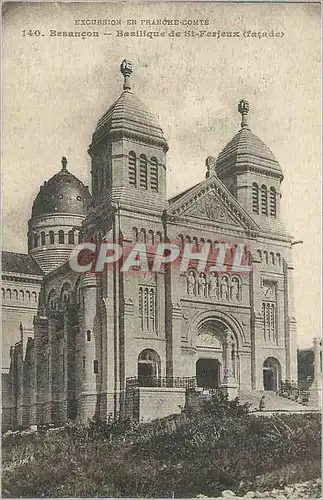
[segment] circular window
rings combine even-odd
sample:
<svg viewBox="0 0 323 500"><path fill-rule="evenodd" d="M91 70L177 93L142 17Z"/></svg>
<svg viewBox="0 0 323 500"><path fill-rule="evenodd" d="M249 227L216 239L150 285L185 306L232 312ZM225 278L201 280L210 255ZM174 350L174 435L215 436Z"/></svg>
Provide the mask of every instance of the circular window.
<svg viewBox="0 0 323 500"><path fill-rule="evenodd" d="M80 201L82 200L81 196L77 196L77 200Z"/></svg>

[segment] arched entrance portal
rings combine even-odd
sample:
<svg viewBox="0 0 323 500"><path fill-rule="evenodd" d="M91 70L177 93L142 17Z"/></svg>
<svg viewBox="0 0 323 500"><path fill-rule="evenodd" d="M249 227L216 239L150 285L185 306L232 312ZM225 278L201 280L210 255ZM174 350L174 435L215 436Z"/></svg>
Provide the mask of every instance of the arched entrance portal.
<svg viewBox="0 0 323 500"><path fill-rule="evenodd" d="M138 380L140 386L156 386L160 377L160 368L161 364L160 362L160 358L156 351L150 349L146 349L139 354L138 361Z"/></svg>
<svg viewBox="0 0 323 500"><path fill-rule="evenodd" d="M199 324L196 340L197 359L196 368L197 386L205 388L218 388L222 383L234 380L239 382L239 365L238 344L237 337L231 327L223 321L218 319L208 319Z"/></svg>
<svg viewBox="0 0 323 500"><path fill-rule="evenodd" d="M276 358L270 357L264 361L263 368L263 380L264 390L269 391L277 391L281 380L281 367L279 362Z"/></svg>
<svg viewBox="0 0 323 500"><path fill-rule="evenodd" d="M220 387L220 371L221 363L216 359L206 359L200 358L196 363L196 372L197 386L206 389L214 389Z"/></svg>

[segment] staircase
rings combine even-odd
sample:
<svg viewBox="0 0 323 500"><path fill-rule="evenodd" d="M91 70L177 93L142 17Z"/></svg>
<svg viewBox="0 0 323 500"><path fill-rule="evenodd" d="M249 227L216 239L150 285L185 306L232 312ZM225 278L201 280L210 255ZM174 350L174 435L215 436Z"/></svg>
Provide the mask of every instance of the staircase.
<svg viewBox="0 0 323 500"><path fill-rule="evenodd" d="M262 396L265 396L265 403L264 412L270 411L270 412L274 411L301 412L311 411L316 410L317 411L321 410L317 407L307 404L303 404L291 399L277 395L274 391L257 391L239 390L239 398L241 403L251 403L250 411L259 411L259 403Z"/></svg>

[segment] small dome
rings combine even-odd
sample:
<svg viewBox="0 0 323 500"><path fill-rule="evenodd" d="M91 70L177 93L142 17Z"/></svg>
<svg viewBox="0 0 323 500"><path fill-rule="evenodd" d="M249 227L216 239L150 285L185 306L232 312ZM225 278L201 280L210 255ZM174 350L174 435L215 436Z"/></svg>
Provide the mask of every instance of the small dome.
<svg viewBox="0 0 323 500"><path fill-rule="evenodd" d="M62 158L62 170L56 174L42 186L33 204L32 213L32 217L50 214L65 214L86 215L91 200L91 196L87 187L76 177L67 170L66 166L67 162L65 157Z"/></svg>
<svg viewBox="0 0 323 500"><path fill-rule="evenodd" d="M126 136L134 137L147 142L152 142L161 146L167 151L168 147L162 130L156 118L140 100L131 92L130 77L132 71L131 62L124 60L121 66L121 71L125 79L124 86L124 90L117 100L106 112L99 121L92 137L93 143L100 141L105 136L121 137Z"/></svg>
<svg viewBox="0 0 323 500"><path fill-rule="evenodd" d="M249 168L258 169L277 174L279 176L283 178L281 166L268 146L252 132L247 125L246 118L249 108L247 101L241 101L239 105L239 110L242 114L242 128L231 140L224 148L219 155L216 162L216 170L219 177L223 177L227 173L233 168L237 170Z"/></svg>

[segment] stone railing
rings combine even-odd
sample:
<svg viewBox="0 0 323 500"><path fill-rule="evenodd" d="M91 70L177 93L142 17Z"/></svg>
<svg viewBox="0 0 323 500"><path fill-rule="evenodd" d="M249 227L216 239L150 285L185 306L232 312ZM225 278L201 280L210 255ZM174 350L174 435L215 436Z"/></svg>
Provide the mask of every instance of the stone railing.
<svg viewBox="0 0 323 500"><path fill-rule="evenodd" d="M310 395L309 391L302 390L298 388L297 384L295 382L285 381L281 381L278 393L279 395L280 396L295 400L301 403L305 403L309 402Z"/></svg>

